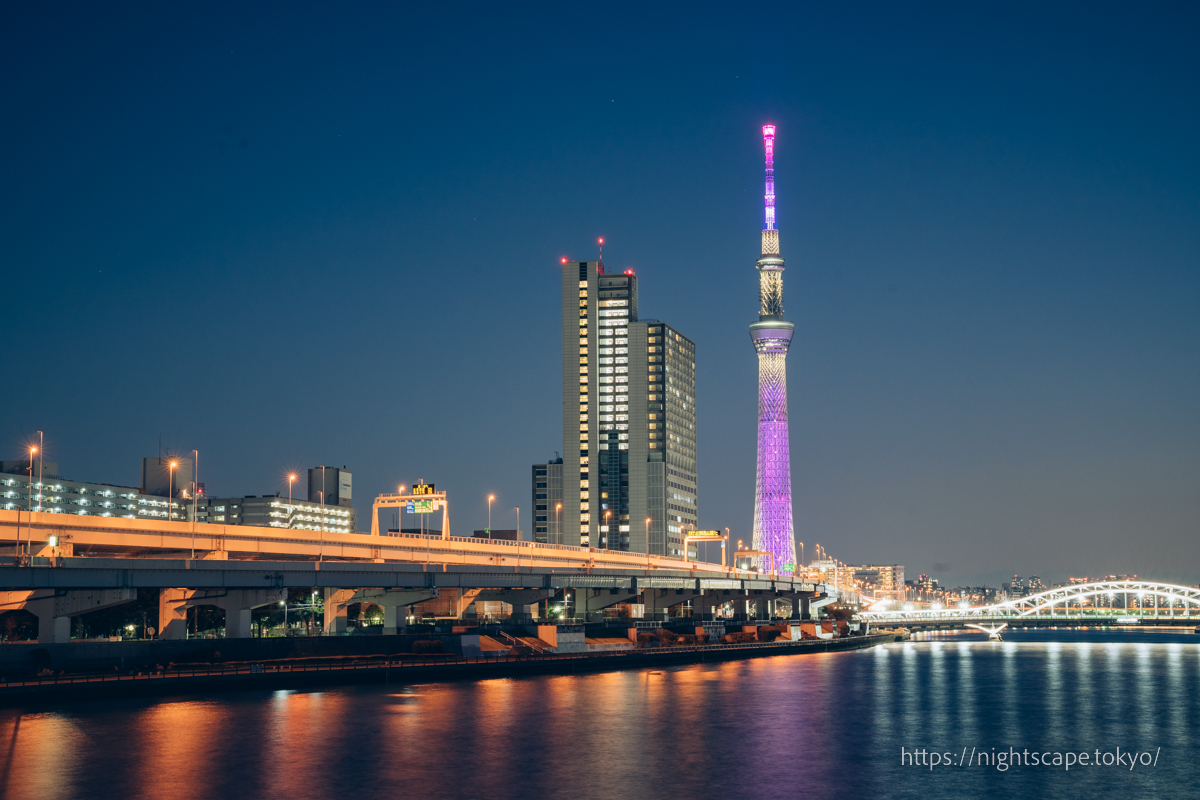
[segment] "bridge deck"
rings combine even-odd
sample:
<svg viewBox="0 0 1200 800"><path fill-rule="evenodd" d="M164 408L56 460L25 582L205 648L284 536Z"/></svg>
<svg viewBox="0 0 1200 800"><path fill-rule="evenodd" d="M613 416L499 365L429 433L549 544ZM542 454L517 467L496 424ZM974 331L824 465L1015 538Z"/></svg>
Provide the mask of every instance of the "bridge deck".
<svg viewBox="0 0 1200 800"><path fill-rule="evenodd" d="M313 562L336 562L421 564L427 570L452 565L460 567L493 567L515 573L531 568L553 571L583 572L614 569L630 575L656 573L697 577L723 578L732 581L762 581L769 577L758 573L727 569L719 565L636 553L521 541L413 535L383 536L199 523L181 522L21 512L19 529L17 511L0 510L0 546L13 553L31 539L34 553L44 553L51 535L56 537L64 553L75 557L140 559L189 557L194 549L200 560L257 560Z"/></svg>
<svg viewBox="0 0 1200 800"><path fill-rule="evenodd" d="M244 589L369 587L374 588L527 588L531 589L588 588L633 589L666 588L714 591L727 590L809 592L824 590L822 585L753 575L739 579L677 571L636 571L615 569L562 570L534 567L510 568L487 566L397 563L230 560L83 558L35 559L32 566L18 564L16 558L0 558L0 587L11 590L52 588L61 589L156 588L172 587Z"/></svg>

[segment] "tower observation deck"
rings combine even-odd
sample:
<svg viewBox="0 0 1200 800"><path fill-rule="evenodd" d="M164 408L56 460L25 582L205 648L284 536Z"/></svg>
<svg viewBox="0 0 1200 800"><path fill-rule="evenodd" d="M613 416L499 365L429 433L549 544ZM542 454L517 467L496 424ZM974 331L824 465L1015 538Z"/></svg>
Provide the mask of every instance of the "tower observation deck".
<svg viewBox="0 0 1200 800"><path fill-rule="evenodd" d="M792 573L796 564L791 497L786 378L786 357L793 333L793 324L783 320L783 282L784 260L780 253L779 233L775 226L775 198L773 173L774 125L765 125L763 129L766 159L765 210L761 244L761 255L758 260L760 308L758 321L750 325L750 333L759 362L758 428L757 433L757 473L753 528L754 549L772 553L777 571Z"/></svg>

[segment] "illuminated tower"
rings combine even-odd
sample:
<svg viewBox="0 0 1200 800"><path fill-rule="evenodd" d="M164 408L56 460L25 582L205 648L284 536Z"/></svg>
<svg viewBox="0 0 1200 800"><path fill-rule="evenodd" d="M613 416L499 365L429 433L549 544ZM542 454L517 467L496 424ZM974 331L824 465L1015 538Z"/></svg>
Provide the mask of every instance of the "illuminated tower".
<svg viewBox="0 0 1200 800"><path fill-rule="evenodd" d="M760 256L758 260L760 303L759 321L750 325L750 333L759 361L759 384L756 493L753 527L754 549L772 553L775 569L780 572L793 572L796 563L791 498L786 381L786 358L793 332L793 323L783 321L783 280L784 260L780 254L779 236L775 226L775 199L773 173L773 153L775 126L766 124L763 128L766 158L765 218ZM770 564L760 564L765 570Z"/></svg>

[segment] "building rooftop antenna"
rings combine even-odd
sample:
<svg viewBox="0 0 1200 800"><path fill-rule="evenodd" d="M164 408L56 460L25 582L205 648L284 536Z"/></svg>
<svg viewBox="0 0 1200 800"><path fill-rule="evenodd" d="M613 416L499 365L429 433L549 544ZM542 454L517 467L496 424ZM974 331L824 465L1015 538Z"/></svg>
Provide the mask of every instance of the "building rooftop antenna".
<svg viewBox="0 0 1200 800"><path fill-rule="evenodd" d="M604 241L603 237L598 238L598 248L599 252L598 261L598 274L604 274L604 267L602 257L602 249Z"/></svg>

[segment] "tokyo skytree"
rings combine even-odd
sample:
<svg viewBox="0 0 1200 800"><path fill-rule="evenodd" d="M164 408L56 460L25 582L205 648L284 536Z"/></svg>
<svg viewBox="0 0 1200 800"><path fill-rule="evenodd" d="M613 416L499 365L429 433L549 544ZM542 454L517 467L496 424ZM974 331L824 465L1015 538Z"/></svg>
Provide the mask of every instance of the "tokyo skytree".
<svg viewBox="0 0 1200 800"><path fill-rule="evenodd" d="M759 361L759 382L756 489L753 528L754 549L772 553L775 571L792 573L796 568L791 495L786 382L786 357L793 333L793 324L783 320L783 282L784 260L780 254L779 236L775 226L775 198L773 172L774 124L763 126L766 159L765 214L760 257L757 262L760 302L759 321L750 325L750 333ZM770 568L771 564L759 564L762 569Z"/></svg>

